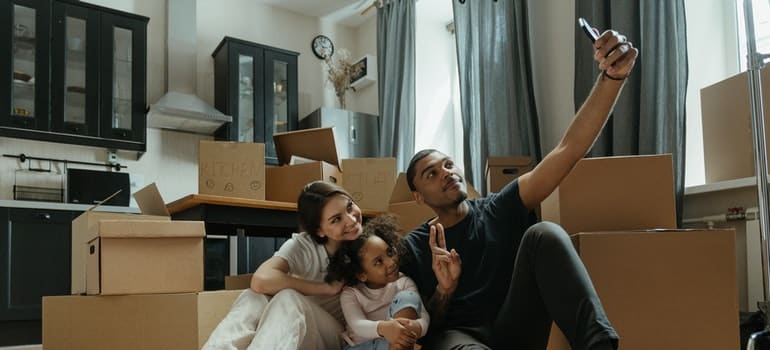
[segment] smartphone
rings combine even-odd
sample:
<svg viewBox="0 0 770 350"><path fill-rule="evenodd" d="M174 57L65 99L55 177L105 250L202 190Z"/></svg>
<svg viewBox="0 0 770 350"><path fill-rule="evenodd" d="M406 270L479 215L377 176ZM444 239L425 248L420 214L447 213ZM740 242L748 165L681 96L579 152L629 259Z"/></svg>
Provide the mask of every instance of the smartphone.
<svg viewBox="0 0 770 350"><path fill-rule="evenodd" d="M578 24L589 38L593 44L599 37L595 32L591 26L585 19L581 17L582 18L578 18Z"/></svg>

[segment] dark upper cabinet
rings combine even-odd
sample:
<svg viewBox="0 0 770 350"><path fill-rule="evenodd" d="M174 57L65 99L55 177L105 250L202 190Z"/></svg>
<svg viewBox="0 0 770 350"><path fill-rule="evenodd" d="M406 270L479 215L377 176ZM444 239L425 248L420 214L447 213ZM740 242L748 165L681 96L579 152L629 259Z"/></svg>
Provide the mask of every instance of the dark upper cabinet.
<svg viewBox="0 0 770 350"><path fill-rule="evenodd" d="M0 41L3 47L0 56L0 68L4 73L4 78L0 80L0 126L36 130L49 130L49 93L50 15L50 2L31 0L2 0L0 11Z"/></svg>
<svg viewBox="0 0 770 350"><path fill-rule="evenodd" d="M102 15L100 33L101 37L100 56L101 89L102 95L100 99L101 113L100 117L102 137L138 142L144 144L146 132L146 20L106 13Z"/></svg>
<svg viewBox="0 0 770 350"><path fill-rule="evenodd" d="M69 295L71 288L71 223L74 213L67 211L32 209L0 208L0 269L3 271L0 275L0 330L14 330L10 332L0 331L0 346L30 343L40 343L41 332L40 328L42 296Z"/></svg>
<svg viewBox="0 0 770 350"><path fill-rule="evenodd" d="M214 136L218 139L223 140L266 143L265 159L268 164L278 164L273 138L273 133L296 130L298 125L298 95L297 62L298 53L229 37L225 37L212 54L215 62L215 107L224 113L232 116L233 120L220 128Z"/></svg>
<svg viewBox="0 0 770 350"><path fill-rule="evenodd" d="M8 72L9 82L0 77L0 136L4 136L137 151L146 151L146 29L149 18L70 0L37 1L23 0L0 0L0 43L11 55L0 54L0 69Z"/></svg>
<svg viewBox="0 0 770 350"><path fill-rule="evenodd" d="M52 86L51 90L52 108L52 130L56 132L94 136L99 134L99 58L99 12L89 8L58 2L53 4L53 21L52 65L63 69L52 69Z"/></svg>

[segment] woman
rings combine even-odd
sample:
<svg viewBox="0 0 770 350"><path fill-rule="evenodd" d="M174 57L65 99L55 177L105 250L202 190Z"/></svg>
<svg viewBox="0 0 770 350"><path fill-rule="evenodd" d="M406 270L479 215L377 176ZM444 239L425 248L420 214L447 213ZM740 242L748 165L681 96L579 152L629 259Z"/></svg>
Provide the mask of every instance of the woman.
<svg viewBox="0 0 770 350"><path fill-rule="evenodd" d="M203 349L340 349L342 343L340 337L343 319L338 295L344 285L340 282L324 283L329 257L336 252L341 242L357 238L362 232L362 218L360 209L344 189L332 183L317 181L306 185L299 197L297 210L300 226L304 232L296 234L282 245L273 257L261 264L252 277L251 288L246 290L236 299L231 310L210 336Z"/></svg>

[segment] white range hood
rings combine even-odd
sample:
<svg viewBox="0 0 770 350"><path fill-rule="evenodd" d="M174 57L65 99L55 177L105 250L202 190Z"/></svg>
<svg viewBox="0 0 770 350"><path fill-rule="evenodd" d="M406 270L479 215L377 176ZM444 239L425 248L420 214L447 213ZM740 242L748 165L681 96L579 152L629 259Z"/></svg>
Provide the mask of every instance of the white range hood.
<svg viewBox="0 0 770 350"><path fill-rule="evenodd" d="M148 115L148 123L149 127L211 135L225 123L232 121L232 117L222 113L196 95L195 91L197 75L197 45L196 0L167 0L167 78L168 92L151 106Z"/></svg>

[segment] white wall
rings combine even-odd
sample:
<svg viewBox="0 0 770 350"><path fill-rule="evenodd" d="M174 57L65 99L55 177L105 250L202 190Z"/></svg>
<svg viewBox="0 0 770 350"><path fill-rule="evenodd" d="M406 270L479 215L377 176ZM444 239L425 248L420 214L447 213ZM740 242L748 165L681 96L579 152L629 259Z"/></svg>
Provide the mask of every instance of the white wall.
<svg viewBox="0 0 770 350"><path fill-rule="evenodd" d="M377 40L376 15L369 20L362 24L354 31L355 35L355 46L357 49L353 54L353 58L358 58L368 54L375 58L375 66L378 67L376 58L377 56ZM348 109L359 112L369 113L370 114L379 115L378 92L378 82L375 82L354 92L349 92L347 97L351 103Z"/></svg>
<svg viewBox="0 0 770 350"><path fill-rule="evenodd" d="M325 81L322 61L313 56L310 46L311 39L320 33L333 38L336 48L345 48L360 56L366 53L376 55L376 38L367 37L375 34L374 21L367 22L361 29L323 22L319 19L255 3L248 0L229 0L226 7L221 1L198 0L198 59L197 90L200 97L213 104L213 60L210 55L225 35L298 52L299 94L299 117L303 117L320 106L334 106L333 91L331 100L323 98L332 89ZM142 175L145 183L156 181L165 201L171 201L191 193L197 193L197 146L199 140L212 137L177 132L148 129L146 154L137 162L133 152L119 152L119 162L128 166L128 173ZM152 104L166 92L166 2L155 0L89 0L90 3L150 17L148 28L148 44L147 103ZM3 154L25 153L30 156L65 159L92 162L105 162L107 155L106 149L6 138L0 138L0 148ZM15 159L2 157L0 161L0 199L11 199L13 181L17 169L26 168L26 164L19 164ZM376 88L371 86L359 95L348 96L352 106L363 106L361 111L377 113Z"/></svg>

